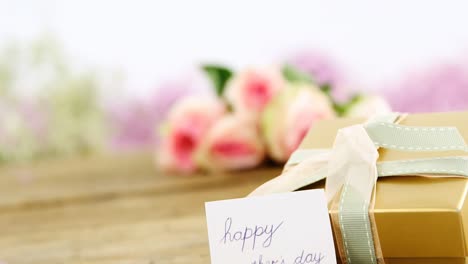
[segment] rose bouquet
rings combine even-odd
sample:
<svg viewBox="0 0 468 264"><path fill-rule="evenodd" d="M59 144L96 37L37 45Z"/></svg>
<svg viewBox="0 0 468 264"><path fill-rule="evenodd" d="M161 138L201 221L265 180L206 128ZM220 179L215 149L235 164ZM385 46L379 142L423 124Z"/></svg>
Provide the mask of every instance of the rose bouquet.
<svg viewBox="0 0 468 264"><path fill-rule="evenodd" d="M356 94L345 101L338 102L333 95L333 84L321 81L315 81L314 75L290 65L279 67L249 68L235 73L227 68L214 65L207 65L202 68L211 81L215 92L208 95L193 95L182 98L173 104L163 123L158 130L160 141L156 153L156 161L160 169L173 172L190 173L200 170L236 170L253 168L268 160L278 163L284 163L298 146L310 127L320 120L334 118L340 116L367 116L390 111L388 104L381 97Z"/></svg>

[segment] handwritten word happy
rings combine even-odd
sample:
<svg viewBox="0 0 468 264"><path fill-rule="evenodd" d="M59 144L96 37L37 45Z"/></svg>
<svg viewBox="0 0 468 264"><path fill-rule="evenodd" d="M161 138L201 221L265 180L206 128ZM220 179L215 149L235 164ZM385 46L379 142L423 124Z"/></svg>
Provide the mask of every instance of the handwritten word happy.
<svg viewBox="0 0 468 264"><path fill-rule="evenodd" d="M255 227L244 227L239 230L235 231L231 231L233 221L231 217L228 217L225 222L225 227L224 234L220 242L225 244L235 242L242 242L241 251L243 251L247 243L252 243L252 250L255 250L257 243L257 239L264 239L260 242L265 249L270 246L273 240L274 233L283 225L283 221L276 225L267 225L263 226L255 225Z"/></svg>

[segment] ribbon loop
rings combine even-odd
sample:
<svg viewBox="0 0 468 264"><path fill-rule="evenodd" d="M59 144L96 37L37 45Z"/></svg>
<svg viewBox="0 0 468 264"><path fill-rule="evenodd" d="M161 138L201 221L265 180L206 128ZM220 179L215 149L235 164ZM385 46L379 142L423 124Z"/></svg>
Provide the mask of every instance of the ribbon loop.
<svg viewBox="0 0 468 264"><path fill-rule="evenodd" d="M374 184L377 179L376 163L378 158L378 153L371 139L370 139L362 125L356 125L339 130L335 140L327 166L328 172L325 191L329 203L339 190L345 183L353 185L356 190L362 195L363 199L369 200Z"/></svg>

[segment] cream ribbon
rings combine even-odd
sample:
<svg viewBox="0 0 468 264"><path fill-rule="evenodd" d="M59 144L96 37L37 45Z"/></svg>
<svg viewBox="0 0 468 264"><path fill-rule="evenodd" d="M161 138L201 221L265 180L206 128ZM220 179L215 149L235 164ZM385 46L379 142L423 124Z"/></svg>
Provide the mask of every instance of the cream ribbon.
<svg viewBox="0 0 468 264"><path fill-rule="evenodd" d="M345 256L344 262L351 263L368 263L373 264L377 262L368 211L371 197L378 175L382 176L412 174L425 174L436 177L444 177L448 174L468 177L468 159L464 157L453 157L422 159L377 163L378 156L377 147L381 147L403 151L438 151L455 150L468 151L468 147L455 127L413 127L390 124L396 119L397 115L393 115L376 119L364 125L356 125L339 130L332 149L315 151L300 151L291 158L292 162L298 165L292 167L287 165L285 172L280 176L266 183L255 190L249 195L257 195L288 191L292 191L325 178L327 178L325 191L329 204L342 189L338 205L339 222ZM378 238L374 244L378 245Z"/></svg>

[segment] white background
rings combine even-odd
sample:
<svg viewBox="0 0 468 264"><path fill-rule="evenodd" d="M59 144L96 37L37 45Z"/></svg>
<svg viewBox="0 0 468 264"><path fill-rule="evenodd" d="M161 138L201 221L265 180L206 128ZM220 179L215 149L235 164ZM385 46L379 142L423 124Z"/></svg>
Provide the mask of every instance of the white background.
<svg viewBox="0 0 468 264"><path fill-rule="evenodd" d="M358 80L367 88L376 88L383 82L397 78L403 74L433 63L463 58L468 61L468 1L409 1L405 0L389 1L225 1L216 0L176 1L68 1L0 0L0 45L11 39L29 40L44 32L53 33L64 43L67 50L77 62L98 67L120 69L128 75L127 87L132 93L143 94L152 89L161 81L174 76L201 62L220 62L239 68L247 65L267 64L276 62L298 50L317 49L329 54L342 63L354 79Z"/></svg>

